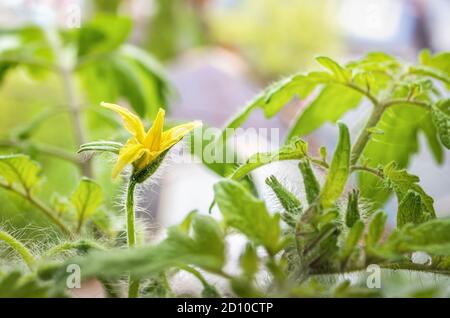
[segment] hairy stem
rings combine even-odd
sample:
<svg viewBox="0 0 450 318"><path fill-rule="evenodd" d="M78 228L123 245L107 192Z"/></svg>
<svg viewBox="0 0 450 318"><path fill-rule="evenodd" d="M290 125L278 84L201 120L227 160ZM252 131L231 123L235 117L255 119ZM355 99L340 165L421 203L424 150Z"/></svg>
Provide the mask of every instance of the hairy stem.
<svg viewBox="0 0 450 318"><path fill-rule="evenodd" d="M351 171L363 171L368 172L382 179L384 179L384 175L382 171L378 169L373 168L366 166L352 166L351 169Z"/></svg>
<svg viewBox="0 0 450 318"><path fill-rule="evenodd" d="M87 251L92 249L99 250L104 250L105 248L94 241L84 240L79 240L81 241L71 242L65 242L57 245L48 250L44 253L43 252L43 256L48 257L53 257L60 254L73 250L78 250Z"/></svg>
<svg viewBox="0 0 450 318"><path fill-rule="evenodd" d="M134 193L136 185L136 182L131 178L128 185L126 204L127 222L127 238L128 246L131 247L135 246L136 242L135 225L134 200Z"/></svg>
<svg viewBox="0 0 450 318"><path fill-rule="evenodd" d="M30 270L32 270L35 263L35 259L31 252L19 241L9 234L3 231L0 231L0 241L2 241L9 245L12 248L19 254L20 254L24 261L26 263Z"/></svg>
<svg viewBox="0 0 450 318"><path fill-rule="evenodd" d="M363 151L367 144L370 139L371 135L370 129L376 127L382 116L386 108L383 104L375 104L372 112L367 122L360 133L355 143L352 148L351 159L351 165L355 165L360 158Z"/></svg>
<svg viewBox="0 0 450 318"><path fill-rule="evenodd" d="M58 219L53 211L38 199L33 197L30 193L25 193L16 189L11 186L1 183L0 182L0 187L18 195L27 201L34 206L39 210L51 221L66 235L71 236L72 232L67 228L67 226Z"/></svg>
<svg viewBox="0 0 450 318"><path fill-rule="evenodd" d="M136 182L132 176L129 182L127 193L126 205L127 221L127 239L129 248L133 248L136 244L135 222L134 201L134 195L136 184ZM130 274L129 281L128 298L134 298L138 297L139 291L139 280L134 278Z"/></svg>

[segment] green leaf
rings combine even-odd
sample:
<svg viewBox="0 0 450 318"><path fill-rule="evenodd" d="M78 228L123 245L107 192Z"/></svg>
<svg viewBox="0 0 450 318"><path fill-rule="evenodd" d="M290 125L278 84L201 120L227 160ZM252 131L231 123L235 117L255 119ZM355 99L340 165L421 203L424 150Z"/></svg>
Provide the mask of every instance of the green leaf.
<svg viewBox="0 0 450 318"><path fill-rule="evenodd" d="M393 77L392 76L402 69L402 65L393 57L382 52L369 52L366 56L359 60L347 63L346 68L351 69L354 75L352 80L353 84L365 89L375 96L384 91L391 82Z"/></svg>
<svg viewBox="0 0 450 318"><path fill-rule="evenodd" d="M383 115L381 120L376 127L385 133L382 135L373 135L366 146L363 152L363 157L374 165L386 165L395 161L400 169L407 167L413 154L418 153L418 136L421 131L424 131L429 144L431 145L437 161L442 160L442 150L440 145L436 144L436 133L432 127L431 118L429 112L425 109L408 105L398 105L387 109ZM359 173L358 177L358 181L362 196L369 198L380 204L386 200L390 192L383 188L379 178L370 174L364 173Z"/></svg>
<svg viewBox="0 0 450 318"><path fill-rule="evenodd" d="M155 105L152 95L155 91L154 86L153 79L147 77L140 67L133 61L124 57L116 57L111 60L111 64L114 70L118 89L118 95L127 99L135 112L141 117L145 117L147 112L154 113L156 108L164 105Z"/></svg>
<svg viewBox="0 0 450 318"><path fill-rule="evenodd" d="M15 29L5 30L1 35L3 39L6 39L6 44L0 48L0 80L5 76L8 71L18 66L24 67L33 78L39 78L39 76L48 74L48 70L52 68L54 63L54 55L53 50L49 44L48 39L43 29L37 26L26 26Z"/></svg>
<svg viewBox="0 0 450 318"><path fill-rule="evenodd" d="M109 57L110 58L104 58L101 63L93 63L86 67L81 68L77 72L77 74L89 100L93 105L98 105L104 101L111 101L109 102L117 101L119 97L121 88L119 85L120 81L118 78L118 73L114 67L113 58Z"/></svg>
<svg viewBox="0 0 450 318"><path fill-rule="evenodd" d="M303 158L307 155L308 146L306 142L300 139L294 138L289 144L282 146L279 150L275 152L257 153L253 155L243 164L238 167L229 177L234 180L239 180L246 175L252 171L262 166L273 162L285 160L299 160Z"/></svg>
<svg viewBox="0 0 450 318"><path fill-rule="evenodd" d="M103 201L103 192L100 186L96 182L92 180L87 178L83 178L75 191L71 197L71 202L75 208L78 220L78 230L81 228L82 224L94 214L102 203Z"/></svg>
<svg viewBox="0 0 450 318"><path fill-rule="evenodd" d="M419 56L419 60L421 64L437 70L440 74L444 74L445 78L444 82L449 86L448 78L450 77L450 52L442 52L438 53L433 56L429 50L423 50ZM437 79L442 80L441 77ZM429 75L431 74L426 74Z"/></svg>
<svg viewBox="0 0 450 318"><path fill-rule="evenodd" d="M339 138L329 170L327 177L320 196L320 203L327 208L332 206L342 193L347 182L350 170L350 153L351 149L350 136L347 126L343 123L339 123Z"/></svg>
<svg viewBox="0 0 450 318"><path fill-rule="evenodd" d="M246 246L245 250L243 252L240 257L239 262L244 274L247 278L252 279L258 270L259 263L259 259L254 246L250 243L249 242Z"/></svg>
<svg viewBox="0 0 450 318"><path fill-rule="evenodd" d="M302 98L306 98L317 86L318 84L329 83L333 78L326 72L311 72L307 74L296 74L276 82L268 87L259 94L242 109L239 113L235 115L225 127L224 130L225 133L226 128L237 128L243 124L254 110L259 108L263 109L265 116L268 118L272 117L294 97L298 95Z"/></svg>
<svg viewBox="0 0 450 318"><path fill-rule="evenodd" d="M306 193L308 204L312 204L316 199L318 196L320 192L320 185L315 176L314 172L312 168L309 160L302 160L299 164L299 168L303 177L304 189Z"/></svg>
<svg viewBox="0 0 450 318"><path fill-rule="evenodd" d="M419 177L409 174L405 169L399 170L394 162L392 162L384 167L383 172L386 181L385 185L389 188L395 191L399 202L401 202L407 194L409 190L412 190L421 196L421 206L423 211L428 214L428 217L436 218L435 211L433 205L434 199L426 194L424 190L420 186L418 183L420 181Z"/></svg>
<svg viewBox="0 0 450 318"><path fill-rule="evenodd" d="M370 247L374 247L378 244L382 237L385 231L385 224L387 220L387 215L383 212L379 212L374 215L369 225L368 231L366 237L366 246L370 248Z"/></svg>
<svg viewBox="0 0 450 318"><path fill-rule="evenodd" d="M361 93L342 85L337 84L333 85L328 85L323 88L320 93L303 111L292 127L288 135L288 139L297 136L305 136L321 126L326 122L330 122L334 123L338 120L348 111L354 108L360 104L363 95Z"/></svg>
<svg viewBox="0 0 450 318"><path fill-rule="evenodd" d="M31 160L28 156L21 154L13 155L0 156L0 181L5 183L6 185L21 188L25 192L30 192L36 185L40 180L39 176L41 169L40 165L36 162Z"/></svg>
<svg viewBox="0 0 450 318"><path fill-rule="evenodd" d="M400 228L409 223L418 224L423 222L424 216L422 213L422 207L421 196L417 193L415 191L409 190L399 204L398 208L397 217L397 227Z"/></svg>
<svg viewBox="0 0 450 318"><path fill-rule="evenodd" d="M444 219L434 219L427 222L416 225L410 224L405 226L400 230L391 235L383 248L388 250L392 250L398 253L407 253L419 251L425 252L432 255L445 256L450 256L450 218Z"/></svg>
<svg viewBox="0 0 450 318"><path fill-rule="evenodd" d="M412 74L420 75L424 76L428 76L443 82L447 87L450 87L450 78L448 75L441 71L437 69L431 67L419 65L415 66L411 66L408 71ZM449 57L450 59L450 54Z"/></svg>
<svg viewBox="0 0 450 318"><path fill-rule="evenodd" d="M92 103L97 104L105 100L112 102L116 101L120 97L125 98L136 112L142 117L153 119L160 107L166 107L169 90L169 85L161 66L150 54L134 46L125 43L131 28L131 19L124 17L117 17L105 15L100 15L82 27L79 31L79 62L77 66L78 73Z"/></svg>
<svg viewBox="0 0 450 318"><path fill-rule="evenodd" d="M441 143L448 149L450 149L450 99L442 101L432 108L432 116L433 122L438 132Z"/></svg>
<svg viewBox="0 0 450 318"><path fill-rule="evenodd" d="M345 83L350 81L351 77L352 77L351 70L349 70L345 69L341 66L335 61L330 58L322 56L323 57L317 57L316 60L323 66L333 73L337 80L337 81Z"/></svg>
<svg viewBox="0 0 450 318"><path fill-rule="evenodd" d="M190 265L197 266L205 270L213 272L220 272L225 262L225 252L224 235L219 225L212 217L195 215L192 220L192 236L175 226L168 229L168 238L157 245L137 247L129 250L119 249L110 250L105 252L93 252L84 257L78 257L67 261L67 264L79 264L83 278L95 277L108 278L118 278L127 272L138 278L163 272L173 267ZM65 265L61 267L56 276L59 282L65 283L67 275Z"/></svg>
<svg viewBox="0 0 450 318"><path fill-rule="evenodd" d="M151 55L138 47L130 45L125 45L121 48L119 58L123 59L127 59L137 67L137 72L140 76L142 82L144 82L146 105L145 113L148 118L154 118L156 115L159 108L167 108L168 101L168 97L172 89L162 65ZM126 95L124 90L121 94L127 96Z"/></svg>
<svg viewBox="0 0 450 318"><path fill-rule="evenodd" d="M95 18L83 24L83 26L78 30L76 30L78 38L78 58L85 58L88 56L100 56L103 54L107 54L116 49L125 42L128 37L132 27L132 22L130 18L103 14L95 16Z"/></svg>
<svg viewBox="0 0 450 318"><path fill-rule="evenodd" d="M276 254L282 248L280 235L281 231L279 222L280 214L271 215L267 209L264 202L256 198L240 184L235 181L226 179L218 182L214 185L215 199L226 223L230 226L236 228L244 234L256 244L264 246L270 254Z"/></svg>
<svg viewBox="0 0 450 318"><path fill-rule="evenodd" d="M432 119L432 112L429 112L422 122L420 126L422 130L428 143L429 148L433 155L435 160L438 164L442 164L444 161L444 146L443 148L444 143L440 137L439 139L439 134Z"/></svg>
<svg viewBox="0 0 450 318"><path fill-rule="evenodd" d="M60 297L64 297L64 295L59 293L57 294L53 293L52 288L53 287L52 283L46 283L42 282L33 275L24 275L17 271L12 272L0 277L0 298L41 298Z"/></svg>
<svg viewBox="0 0 450 318"><path fill-rule="evenodd" d="M301 202L288 190L278 181L276 177L272 175L265 180L266 184L271 188L278 200L281 205L286 212L282 214L282 218L284 222L294 228L300 215L303 209Z"/></svg>

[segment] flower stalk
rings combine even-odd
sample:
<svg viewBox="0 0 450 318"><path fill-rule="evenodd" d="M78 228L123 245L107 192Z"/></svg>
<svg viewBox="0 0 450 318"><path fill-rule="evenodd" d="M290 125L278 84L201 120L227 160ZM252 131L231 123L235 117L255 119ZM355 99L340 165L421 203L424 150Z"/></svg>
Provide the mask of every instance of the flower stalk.
<svg viewBox="0 0 450 318"><path fill-rule="evenodd" d="M81 145L78 152L93 151L111 152L118 155L118 160L113 168L112 175L113 178L117 177L124 168L130 164L133 166L133 171L128 183L126 202L125 204L127 223L127 242L129 248L133 248L137 245L135 222L135 190L137 185L144 182L154 174L160 166L168 151L176 144L187 134L195 128L202 124L198 122L193 122L180 125L164 131L164 123L165 111L160 109L154 120L153 125L146 131L140 118L125 108L118 105L107 103L102 103L101 106L115 112L121 116L125 127L132 136L128 140L125 145L111 141L104 141L92 142ZM129 277L129 287L128 294L129 298L135 298L139 296L139 280L131 275Z"/></svg>

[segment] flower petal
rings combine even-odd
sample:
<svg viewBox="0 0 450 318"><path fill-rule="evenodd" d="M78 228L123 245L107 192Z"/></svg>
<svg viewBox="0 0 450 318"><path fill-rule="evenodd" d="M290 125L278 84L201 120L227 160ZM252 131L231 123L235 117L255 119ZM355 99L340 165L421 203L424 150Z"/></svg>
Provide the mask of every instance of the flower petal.
<svg viewBox="0 0 450 318"><path fill-rule="evenodd" d="M148 150L144 148L142 144L138 143L135 138L131 138L128 142L120 151L119 154L118 159L112 171L112 178L116 178L119 173L123 170L125 166L134 162L139 159L142 155L148 151Z"/></svg>
<svg viewBox="0 0 450 318"><path fill-rule="evenodd" d="M144 143L145 147L149 149L151 151L155 151L159 150L161 142L162 131L163 131L165 113L164 109L160 108L156 116L152 126L148 131L146 136L145 137Z"/></svg>
<svg viewBox="0 0 450 318"><path fill-rule="evenodd" d="M198 121L183 124L172 128L164 132L163 132L162 136L161 149L162 151L167 149L179 141L187 134L194 129L202 125L202 123Z"/></svg>
<svg viewBox="0 0 450 318"><path fill-rule="evenodd" d="M130 133L136 137L138 141L143 142L145 137L145 132L144 127L139 117L134 114L127 109L118 105L102 102L100 106L107 108L116 112L122 117L125 127Z"/></svg>

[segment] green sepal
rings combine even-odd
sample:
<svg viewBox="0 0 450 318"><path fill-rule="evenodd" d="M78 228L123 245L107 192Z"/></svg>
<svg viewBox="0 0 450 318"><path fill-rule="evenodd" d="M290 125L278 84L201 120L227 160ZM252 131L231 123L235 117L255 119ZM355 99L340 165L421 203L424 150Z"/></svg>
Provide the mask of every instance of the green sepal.
<svg viewBox="0 0 450 318"><path fill-rule="evenodd" d="M308 204L312 204L314 201L318 196L320 192L320 185L315 176L314 172L312 168L309 160L302 160L299 164L299 168L303 177L304 188L306 193Z"/></svg>
<svg viewBox="0 0 450 318"><path fill-rule="evenodd" d="M347 227L351 228L360 218L359 208L358 204L359 198L359 191L355 189L351 192L348 195L347 207L346 211L345 220Z"/></svg>
<svg viewBox="0 0 450 318"><path fill-rule="evenodd" d="M93 142L86 143L82 145L81 145L79 151L78 149L77 153L81 153L89 151L100 152L109 152L113 153L118 154L120 150L124 145L118 142L108 141L95 141Z"/></svg>
<svg viewBox="0 0 450 318"><path fill-rule="evenodd" d="M272 175L265 180L266 184L272 189L281 205L286 212L282 214L282 218L285 223L293 227L295 227L298 217L303 209L301 202L288 190L278 181L276 177Z"/></svg>
<svg viewBox="0 0 450 318"><path fill-rule="evenodd" d="M162 153L148 165L144 168L140 170L136 171L134 171L131 177L132 181L136 183L142 183L152 176L160 166L163 160L170 149L170 148Z"/></svg>

